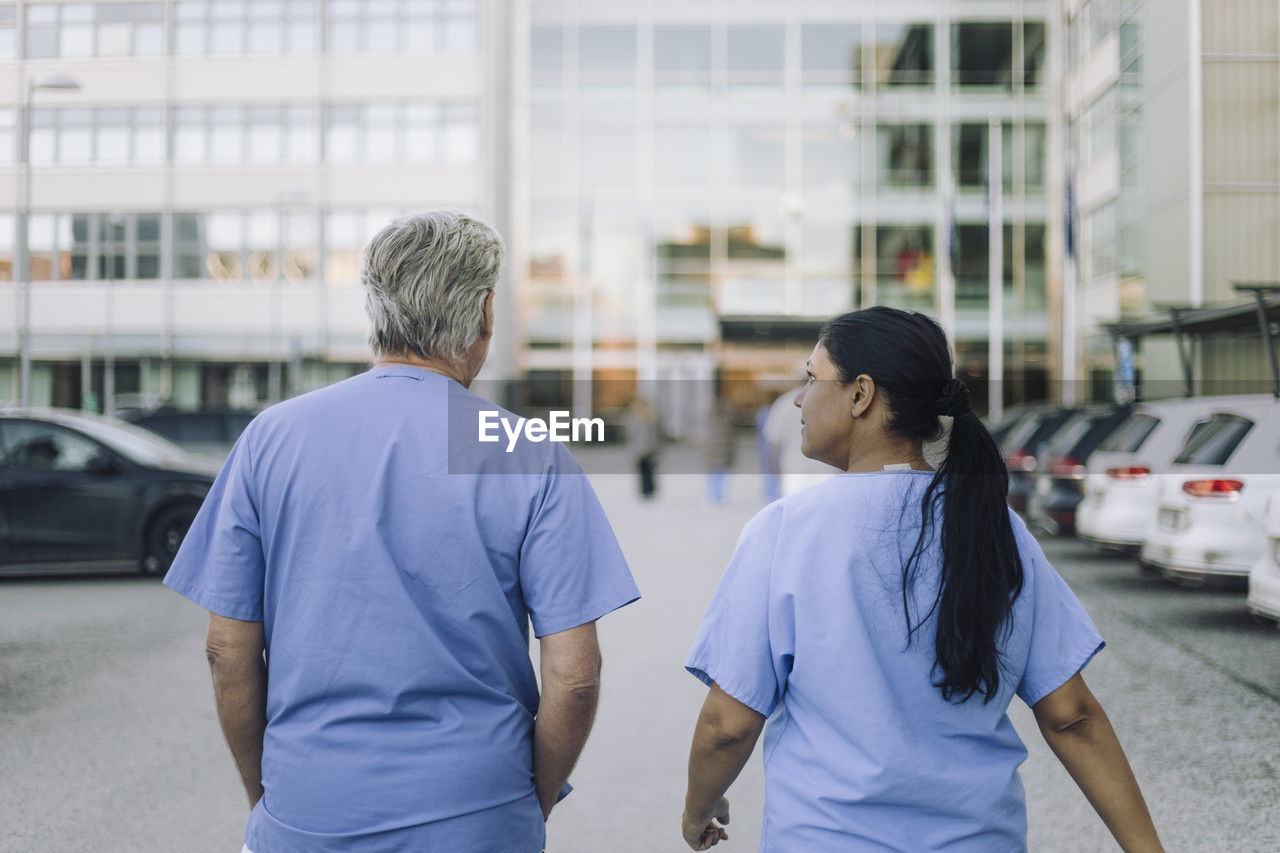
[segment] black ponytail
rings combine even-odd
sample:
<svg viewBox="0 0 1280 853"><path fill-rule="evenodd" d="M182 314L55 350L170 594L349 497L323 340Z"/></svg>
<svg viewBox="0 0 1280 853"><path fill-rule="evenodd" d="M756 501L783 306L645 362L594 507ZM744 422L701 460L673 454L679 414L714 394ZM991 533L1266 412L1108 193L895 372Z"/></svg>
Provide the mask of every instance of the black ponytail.
<svg viewBox="0 0 1280 853"><path fill-rule="evenodd" d="M999 645L1008 629L1011 609L1022 588L1023 570L1007 509L1008 473L993 437L968 405L968 390L953 374L949 347L943 329L929 317L882 306L834 317L823 330L820 341L845 384L865 373L887 398L889 434L921 442L941 437L940 414L953 419L945 461L938 467L921 500L921 529L902 571L902 598L910 644L920 626L936 613L934 685L947 701L963 702L978 693L987 703L998 694L1001 679ZM910 604L921 558L934 530L938 529L942 563L937 593L929 611L915 619ZM941 504L941 528L935 527Z"/></svg>

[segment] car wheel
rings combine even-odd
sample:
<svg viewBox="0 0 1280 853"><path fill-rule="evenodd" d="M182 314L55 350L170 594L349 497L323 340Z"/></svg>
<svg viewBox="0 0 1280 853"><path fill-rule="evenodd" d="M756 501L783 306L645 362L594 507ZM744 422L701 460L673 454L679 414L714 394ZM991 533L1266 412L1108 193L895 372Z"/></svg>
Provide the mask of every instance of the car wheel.
<svg viewBox="0 0 1280 853"><path fill-rule="evenodd" d="M145 573L163 575L171 565L184 538L197 512L197 507L188 505L179 505L162 510L153 520L148 530L146 541L146 550L142 567Z"/></svg>

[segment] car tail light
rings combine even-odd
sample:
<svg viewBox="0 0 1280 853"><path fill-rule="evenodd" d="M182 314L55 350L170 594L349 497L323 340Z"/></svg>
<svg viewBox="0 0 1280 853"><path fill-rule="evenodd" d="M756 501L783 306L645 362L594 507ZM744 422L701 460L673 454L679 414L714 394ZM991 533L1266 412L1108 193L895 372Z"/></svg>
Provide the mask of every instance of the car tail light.
<svg viewBox="0 0 1280 853"><path fill-rule="evenodd" d="M1077 460L1072 457L1066 456L1054 460L1051 464L1050 469L1052 475L1056 477L1063 477L1073 479L1084 479L1087 473L1087 468Z"/></svg>
<svg viewBox="0 0 1280 853"><path fill-rule="evenodd" d="M1008 467L1012 470L1027 472L1032 472L1036 470L1037 461L1035 456L1023 450L1015 450L1006 455L1006 462Z"/></svg>
<svg viewBox="0 0 1280 853"><path fill-rule="evenodd" d="M1205 479L1201 480L1190 480L1183 483L1182 490L1187 494L1194 497L1223 497L1231 499L1236 498L1244 485L1242 481L1230 479Z"/></svg>
<svg viewBox="0 0 1280 853"><path fill-rule="evenodd" d="M1145 480L1151 473L1149 468L1140 466L1123 466L1110 468L1106 469L1106 474L1110 479L1125 480Z"/></svg>

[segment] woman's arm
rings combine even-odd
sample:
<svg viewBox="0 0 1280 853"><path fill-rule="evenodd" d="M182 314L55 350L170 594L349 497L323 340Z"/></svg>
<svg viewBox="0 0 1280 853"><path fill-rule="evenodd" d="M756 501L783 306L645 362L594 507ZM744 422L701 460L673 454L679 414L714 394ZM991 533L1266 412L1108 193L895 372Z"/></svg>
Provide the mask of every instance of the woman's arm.
<svg viewBox="0 0 1280 853"><path fill-rule="evenodd" d="M1122 849L1128 853L1162 853L1163 849L1144 799L1126 756L1103 708L1087 687L1082 676L1078 673L1065 684L1036 703L1032 710L1044 738L1099 815Z"/></svg>
<svg viewBox="0 0 1280 853"><path fill-rule="evenodd" d="M751 755L765 722L764 716L735 699L713 684L699 716L691 746L688 771L688 788L682 829L685 840L693 850L704 850L729 837L721 825L729 822L728 802L723 796Z"/></svg>

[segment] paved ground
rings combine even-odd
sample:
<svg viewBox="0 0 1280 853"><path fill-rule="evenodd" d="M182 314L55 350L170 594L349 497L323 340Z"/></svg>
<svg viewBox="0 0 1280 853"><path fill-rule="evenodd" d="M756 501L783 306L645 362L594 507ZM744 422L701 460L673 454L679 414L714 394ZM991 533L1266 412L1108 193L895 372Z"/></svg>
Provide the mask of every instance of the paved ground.
<svg viewBox="0 0 1280 853"><path fill-rule="evenodd" d="M0 582L0 851L238 851L246 808L216 725L202 650L204 614L147 578L118 578ZM1110 645L1087 669L1087 679L1106 706L1130 754L1170 850L1258 851L1280 849L1280 633L1247 617L1240 592L1186 590L1139 577L1129 561L1099 557L1072 541L1044 541L1046 551L1083 600ZM680 668L698 620L743 523L759 506L755 478L737 478L730 507L710 510L702 505L700 477L664 476L661 501L641 504L628 477L600 474L595 480L646 598L604 620L605 686L599 722L574 780L577 790L554 814L550 827L551 851L678 851L685 757L693 722L705 690ZM1090 851L1114 849L1100 823L1040 739L1026 710L1015 706L1014 717L1031 750L1023 774L1028 793L1033 851ZM729 795L735 807L729 851L756 848L763 786L757 756ZM667 470L692 470L691 458L668 459Z"/></svg>

